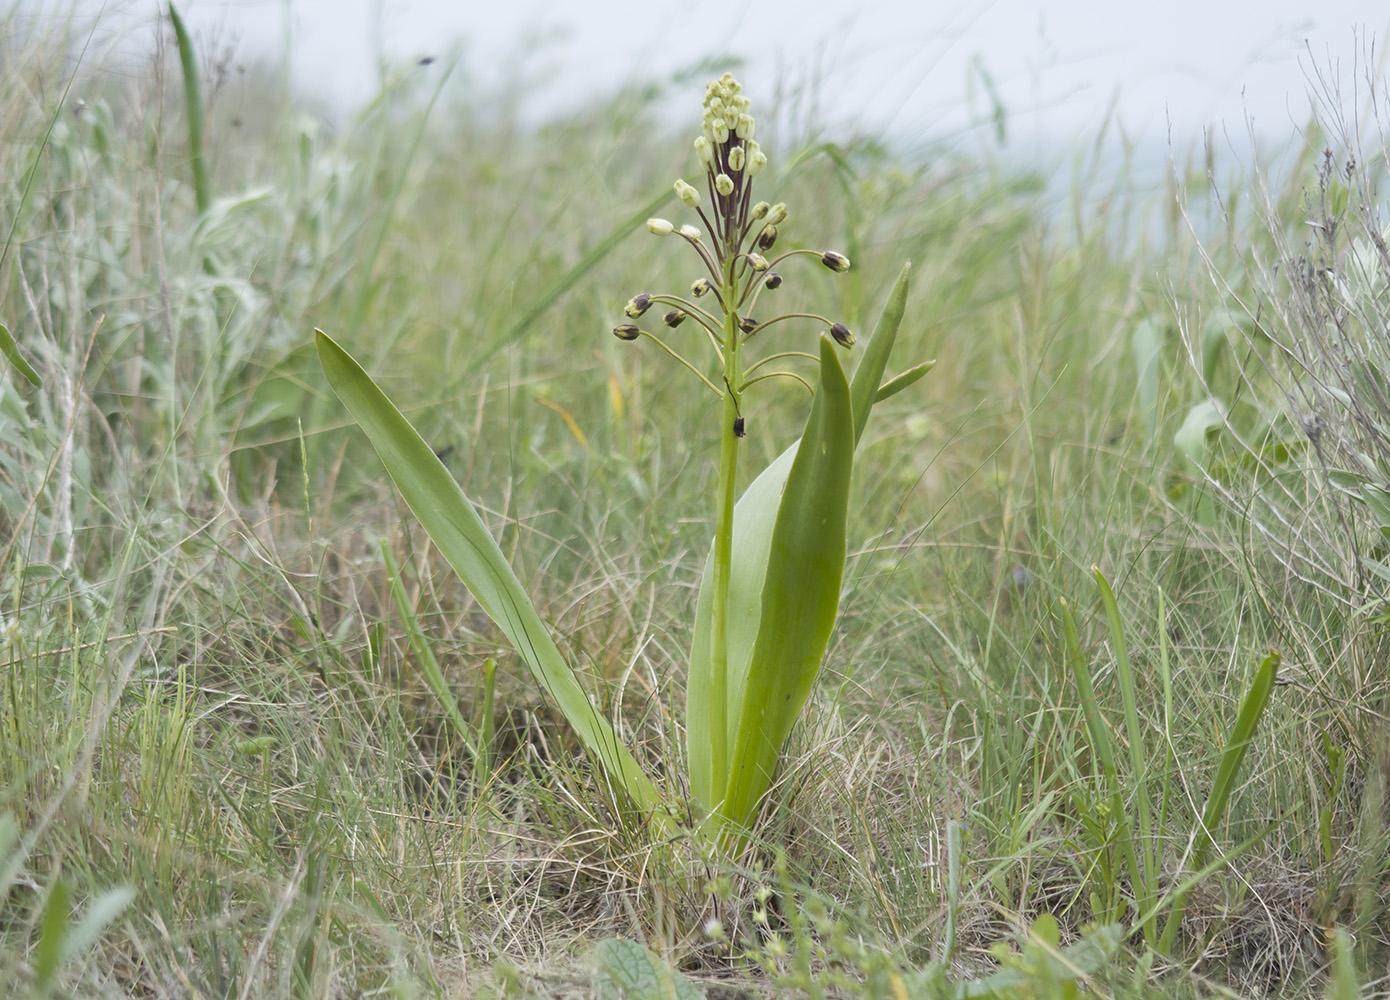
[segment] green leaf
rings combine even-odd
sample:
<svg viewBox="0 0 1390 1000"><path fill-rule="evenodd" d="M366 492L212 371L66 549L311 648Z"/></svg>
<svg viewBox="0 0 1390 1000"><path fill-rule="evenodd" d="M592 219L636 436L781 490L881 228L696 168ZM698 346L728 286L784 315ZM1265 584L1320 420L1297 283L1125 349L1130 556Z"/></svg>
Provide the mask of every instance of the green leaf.
<svg viewBox="0 0 1390 1000"><path fill-rule="evenodd" d="M935 366L935 360L918 364L883 383L878 390L874 399L875 403L881 402L895 395L914 384L929 372Z"/></svg>
<svg viewBox="0 0 1390 1000"><path fill-rule="evenodd" d="M594 706L539 617L516 576L471 503L434 452L358 364L326 334L316 330L318 357L329 383L375 447L401 494L433 541L485 611L509 639L543 689L548 692L588 749L598 756L609 776L646 812L665 822L658 792L607 721Z"/></svg>
<svg viewBox="0 0 1390 1000"><path fill-rule="evenodd" d="M21 354L7 327L0 323L0 351L25 377L33 386L37 387L41 385L40 376Z"/></svg>
<svg viewBox="0 0 1390 1000"><path fill-rule="evenodd" d="M1194 405L1187 414L1181 427L1174 433L1173 443L1177 451L1195 465L1205 464L1207 448L1207 439L1211 432L1220 427L1225 419L1225 406L1220 400L1210 399Z"/></svg>
<svg viewBox="0 0 1390 1000"><path fill-rule="evenodd" d="M613 937L601 942L594 948L594 989L599 1000L702 1000L702 995L691 982L661 959L637 943Z"/></svg>
<svg viewBox="0 0 1390 1000"><path fill-rule="evenodd" d="M787 477L770 543L757 632L749 660L737 724L731 742L730 775L721 813L740 826L746 825L773 779L780 750L809 695L834 626L845 559L845 530L855 434L851 394L832 341L821 335L821 377L802 441ZM731 635L741 620L730 618Z"/></svg>
<svg viewBox="0 0 1390 1000"><path fill-rule="evenodd" d="M733 521L728 614L727 698L728 746L734 743L753 646L758 634L769 554L787 479L798 451L799 441L791 445L759 474L736 504ZM692 797L706 809L714 809L723 798L728 781L728 774L715 775L709 738L712 659L710 645L712 610L713 552L706 562L697 602L687 687L687 754ZM904 313L910 277L910 261L903 268L869 340L851 383L856 445L866 425ZM909 381L903 381L900 389L925 374L925 369ZM908 372L893 381L902 381Z"/></svg>

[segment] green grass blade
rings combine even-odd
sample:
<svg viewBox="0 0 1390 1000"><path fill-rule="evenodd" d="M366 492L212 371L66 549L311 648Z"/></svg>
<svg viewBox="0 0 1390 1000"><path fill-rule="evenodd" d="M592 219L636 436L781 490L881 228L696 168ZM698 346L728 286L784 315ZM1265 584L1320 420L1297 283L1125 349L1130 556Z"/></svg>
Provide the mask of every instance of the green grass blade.
<svg viewBox="0 0 1390 1000"><path fill-rule="evenodd" d="M381 551L387 570L390 590L412 649L416 655L422 675L443 708L450 723L476 763L479 751L472 729L463 718L456 697L449 687L433 651L424 635L400 577L396 561L388 541L382 540Z"/></svg>
<svg viewBox="0 0 1390 1000"><path fill-rule="evenodd" d="M1114 752L1107 724L1101 716L1089 669L1081 650L1079 636L1074 619L1064 600L1062 606L1065 638L1093 751L1100 761L1105 783L1109 792L1113 816L1118 828L1117 833L1125 863L1137 892L1142 883L1130 819L1125 809ZM1107 891L1113 890L1113 886L1107 886Z"/></svg>
<svg viewBox="0 0 1390 1000"><path fill-rule="evenodd" d="M1211 833L1220 822L1234 787L1242 762L1256 731L1273 689L1281 657L1273 650L1261 663L1243 701L1220 762L1203 813L1201 827L1197 833L1196 864L1200 867L1212 842Z"/></svg>
<svg viewBox="0 0 1390 1000"><path fill-rule="evenodd" d="M1137 903L1141 911L1148 907L1156 890L1158 872L1148 849L1153 832L1147 780L1143 733L1138 716L1135 683L1126 643L1123 624L1113 591L1098 566L1091 567L1106 613L1116 660L1116 667L1124 710L1140 843L1135 847L1142 860L1131 873ZM1156 922L1150 921L1144 925L1145 940L1152 946L1157 940Z"/></svg>
<svg viewBox="0 0 1390 1000"><path fill-rule="evenodd" d="M1208 864L1207 855L1212 843L1211 831L1218 825L1227 805L1246 752L1255 733L1272 691L1281 659L1278 653L1272 651L1261 663L1243 701L1220 762L1195 837L1192 865L1201 872L1226 863L1239 852L1231 852ZM1177 895L1164 926L1158 950L1169 954L1185 908L1188 892L1198 879L1191 879Z"/></svg>
<svg viewBox="0 0 1390 1000"><path fill-rule="evenodd" d="M506 559L470 502L434 452L358 364L327 335L317 331L318 357L329 383L375 447L398 489L437 547L464 581L482 608L505 633L540 684L553 699L588 749L598 756L609 776L644 811L662 817L659 794L606 719L599 714L548 632Z"/></svg>
<svg viewBox="0 0 1390 1000"><path fill-rule="evenodd" d="M42 384L40 376L21 354L8 329L4 324L0 324L0 351L24 376L33 386L38 387Z"/></svg>
<svg viewBox="0 0 1390 1000"><path fill-rule="evenodd" d="M205 216L211 204L210 187L203 144L205 123L196 55L190 36L175 6L171 2L168 7L171 22L175 33L184 85L185 105L189 131L189 157L198 216Z"/></svg>
<svg viewBox="0 0 1390 1000"><path fill-rule="evenodd" d="M783 491L773 531L761 601L761 617L752 652L730 758L730 776L721 813L739 826L746 826L773 777L782 743L786 740L813 686L836 618L846 551L845 529L854 444L852 397L832 340L821 335L821 377L805 431Z"/></svg>

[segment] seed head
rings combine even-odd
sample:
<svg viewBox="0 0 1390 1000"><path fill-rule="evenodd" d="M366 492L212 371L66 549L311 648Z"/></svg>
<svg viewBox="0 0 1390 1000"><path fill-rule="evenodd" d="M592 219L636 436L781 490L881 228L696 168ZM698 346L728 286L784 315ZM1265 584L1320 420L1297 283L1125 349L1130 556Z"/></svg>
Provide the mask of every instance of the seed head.
<svg viewBox="0 0 1390 1000"><path fill-rule="evenodd" d="M648 293L642 293L630 299L624 310L625 314L630 318L637 318L643 315L649 308L651 304L651 295Z"/></svg>
<svg viewBox="0 0 1390 1000"><path fill-rule="evenodd" d="M692 295L698 298L710 291L712 287L708 279L704 278L699 278L694 281L691 286Z"/></svg>
<svg viewBox="0 0 1390 1000"><path fill-rule="evenodd" d="M844 255L835 251L826 251L822 256L821 261L829 269L838 273L842 273L848 270L851 266L848 258Z"/></svg>
<svg viewBox="0 0 1390 1000"><path fill-rule="evenodd" d="M856 339L854 335L845 324L838 322L831 326L830 331L832 338L841 346L847 348L852 347Z"/></svg>
<svg viewBox="0 0 1390 1000"><path fill-rule="evenodd" d="M774 290L781 286L783 279L779 272L769 272L764 282L764 286L770 290Z"/></svg>
<svg viewBox="0 0 1390 1000"><path fill-rule="evenodd" d="M664 315L663 321L667 327L674 329L680 325L685 319L687 314L681 310L671 310Z"/></svg>
<svg viewBox="0 0 1390 1000"><path fill-rule="evenodd" d="M613 328L613 333L619 340L630 341L636 340L640 336L641 332L637 326L630 324L622 324Z"/></svg>
<svg viewBox="0 0 1390 1000"><path fill-rule="evenodd" d="M647 220L647 226L650 232L659 236L668 236L672 234L674 230L674 225L670 221L660 218L651 218Z"/></svg>

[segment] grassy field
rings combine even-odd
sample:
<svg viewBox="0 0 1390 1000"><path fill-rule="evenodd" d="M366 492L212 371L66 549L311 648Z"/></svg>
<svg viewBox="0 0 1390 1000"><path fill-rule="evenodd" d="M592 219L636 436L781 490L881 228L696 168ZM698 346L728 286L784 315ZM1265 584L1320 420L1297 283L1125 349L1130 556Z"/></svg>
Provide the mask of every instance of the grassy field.
<svg viewBox="0 0 1390 1000"><path fill-rule="evenodd" d="M1390 995L1390 254L1386 248L1387 98L1383 80L1322 83L1322 114L1275 160L1182 150L1164 190L1142 190L1078 145L1068 193L999 156L942 147L905 154L873 136L835 135L754 93L769 167L759 196L789 205L783 245L843 250L855 264L844 276L788 267L797 306L868 332L906 258L914 278L891 370L934 357L928 377L881 405L857 456L841 610L821 673L746 851L702 854L689 836L653 837L425 536L318 369L312 330L328 331L384 386L472 498L590 693L672 804L684 802L685 672L720 452L719 404L654 347L610 335L635 292L689 287L694 259L646 233L647 215L683 218L670 181L692 173L697 100L715 65L651 84L536 130L518 125L516 100L473 97L442 65L404 67L347 126L324 127L260 74L201 56L201 94L189 100L174 38L135 70L82 50L82 36L36 35L11 18L0 49L0 317L34 380L7 356L0 377L0 994L28 997L686 996L687 981L713 997ZM744 483L796 437L808 396L794 386L761 394L742 449ZM205 112L204 178L196 180L189 108ZM688 96L690 126L672 130L655 109ZM772 347L807 351L811 336L789 325Z"/></svg>

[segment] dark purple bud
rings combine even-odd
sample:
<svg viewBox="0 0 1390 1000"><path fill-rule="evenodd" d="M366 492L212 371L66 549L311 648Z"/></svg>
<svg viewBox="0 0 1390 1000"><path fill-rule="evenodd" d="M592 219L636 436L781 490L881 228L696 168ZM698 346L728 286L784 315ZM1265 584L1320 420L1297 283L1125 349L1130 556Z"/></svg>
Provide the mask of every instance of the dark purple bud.
<svg viewBox="0 0 1390 1000"><path fill-rule="evenodd" d="M691 292L695 297L699 297L710 291L712 286L708 279L701 278L694 281L691 286Z"/></svg>
<svg viewBox="0 0 1390 1000"><path fill-rule="evenodd" d="M758 321L751 317L739 317L738 324L741 330L746 334L753 332L759 325Z"/></svg>
<svg viewBox="0 0 1390 1000"><path fill-rule="evenodd" d="M674 328L680 325L685 319L687 314L681 310L671 310L664 315L663 320L667 327Z"/></svg>
<svg viewBox="0 0 1390 1000"><path fill-rule="evenodd" d="M622 324L613 328L613 334L620 339L626 341L632 341L638 339L641 332L637 326L630 324Z"/></svg>
<svg viewBox="0 0 1390 1000"><path fill-rule="evenodd" d="M771 249L777 240L778 234L777 227L769 225L764 227L757 239L757 249L764 251Z"/></svg>
<svg viewBox="0 0 1390 1000"><path fill-rule="evenodd" d="M838 273L842 273L848 270L851 266L848 258L842 254L835 251L826 251L821 258L822 263L828 268Z"/></svg>
<svg viewBox="0 0 1390 1000"><path fill-rule="evenodd" d="M769 272L764 282L764 286L770 290L774 290L782 285L783 279L779 272Z"/></svg>
<svg viewBox="0 0 1390 1000"><path fill-rule="evenodd" d="M855 336L845 324L837 322L830 329L831 337L841 346L847 348L852 347L855 342Z"/></svg>
<svg viewBox="0 0 1390 1000"><path fill-rule="evenodd" d="M651 295L648 293L641 293L630 300L624 310L626 315L631 318L637 318L644 314L651 305Z"/></svg>
<svg viewBox="0 0 1390 1000"><path fill-rule="evenodd" d="M733 425L733 432L736 437L740 438L744 437L746 433L745 422L745 418L741 416L735 418Z"/></svg>

